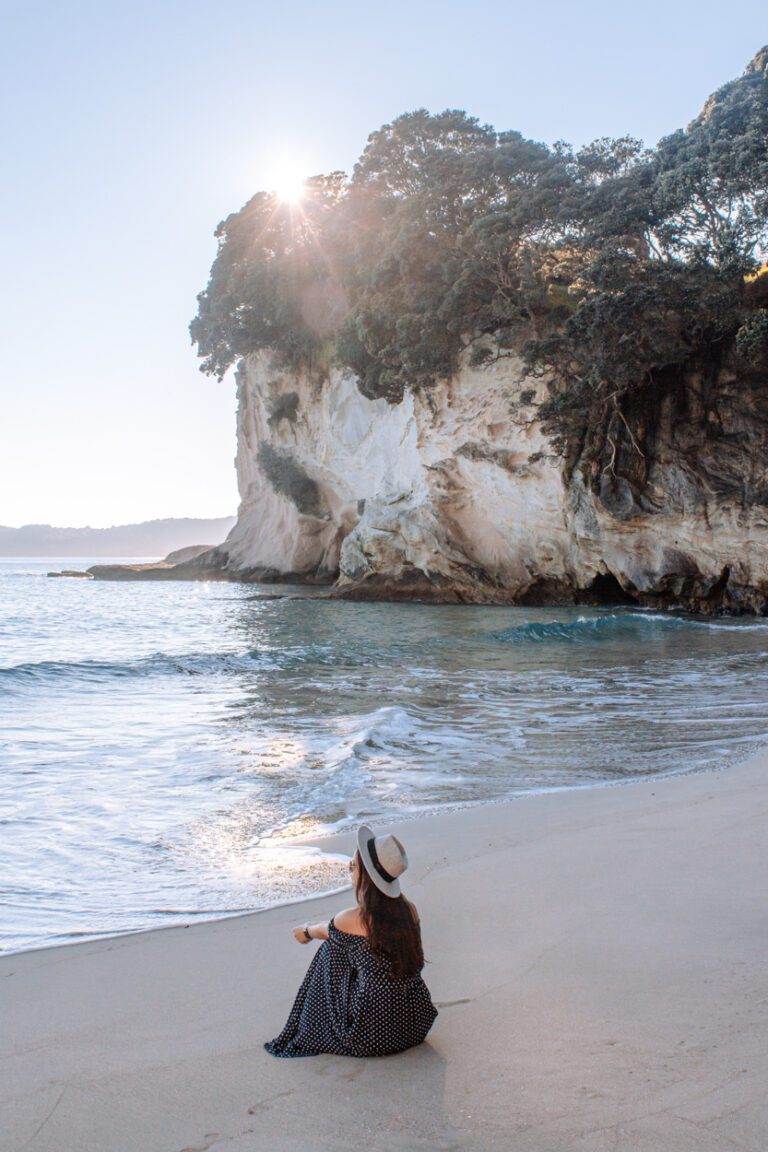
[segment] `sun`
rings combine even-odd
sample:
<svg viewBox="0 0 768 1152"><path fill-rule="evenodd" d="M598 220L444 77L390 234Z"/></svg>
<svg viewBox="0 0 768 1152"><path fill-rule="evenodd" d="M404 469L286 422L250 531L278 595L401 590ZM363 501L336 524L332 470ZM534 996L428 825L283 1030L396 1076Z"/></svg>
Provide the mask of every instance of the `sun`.
<svg viewBox="0 0 768 1152"><path fill-rule="evenodd" d="M275 169L272 179L273 190L280 202L290 205L298 205L304 197L306 189L306 181L304 175L296 164L286 163Z"/></svg>

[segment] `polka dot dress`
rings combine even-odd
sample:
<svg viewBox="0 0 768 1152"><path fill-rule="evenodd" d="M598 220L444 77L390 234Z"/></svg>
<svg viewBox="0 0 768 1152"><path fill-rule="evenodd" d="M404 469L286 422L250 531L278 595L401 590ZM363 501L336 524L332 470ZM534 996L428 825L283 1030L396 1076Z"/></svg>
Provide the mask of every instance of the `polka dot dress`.
<svg viewBox="0 0 768 1152"><path fill-rule="evenodd" d="M420 974L402 979L392 979L388 960L374 955L365 937L342 932L330 920L329 937L316 952L301 986L286 1024L279 1036L263 1046L275 1057L299 1057L328 1053L358 1057L386 1055L401 1052L424 1041L437 1015L426 985Z"/></svg>

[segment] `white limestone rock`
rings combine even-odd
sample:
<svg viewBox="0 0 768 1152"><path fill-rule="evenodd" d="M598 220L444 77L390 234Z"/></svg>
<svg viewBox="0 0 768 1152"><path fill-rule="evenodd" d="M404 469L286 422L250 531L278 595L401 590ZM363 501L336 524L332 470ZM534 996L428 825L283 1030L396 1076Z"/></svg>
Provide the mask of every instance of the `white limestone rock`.
<svg viewBox="0 0 768 1152"><path fill-rule="evenodd" d="M427 596L437 599L543 602L554 599L630 596L644 603L673 603L706 608L724 604L723 589L729 587L730 607L760 610L768 594L768 520L765 502L741 503L708 488L685 455L661 445L648 483L650 510L637 508L630 488L614 482L602 499L587 487L577 467L566 483L563 465L534 416L543 383L526 378L519 359L507 355L480 369L464 365L452 380L441 382L426 395L407 392L399 405L363 397L352 374L335 369L323 384L281 370L269 354L247 356L238 372L237 472L241 501L237 524L217 553L217 563L231 578L335 581L338 594L362 596Z"/></svg>

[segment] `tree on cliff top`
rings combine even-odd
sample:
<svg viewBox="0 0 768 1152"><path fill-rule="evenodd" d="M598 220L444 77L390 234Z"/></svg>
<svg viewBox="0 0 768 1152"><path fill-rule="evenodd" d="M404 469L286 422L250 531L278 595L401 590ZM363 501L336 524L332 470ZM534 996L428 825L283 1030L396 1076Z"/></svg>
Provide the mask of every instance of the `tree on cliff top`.
<svg viewBox="0 0 768 1152"><path fill-rule="evenodd" d="M732 264L743 272L752 269L755 251L765 252L768 236L768 46L755 55L742 76L724 86L709 98L700 114L686 130L678 131L660 142L657 152L656 196L660 220L658 233L667 250L688 259L710 261L722 267Z"/></svg>
<svg viewBox="0 0 768 1152"><path fill-rule="evenodd" d="M338 172L308 180L308 194L300 211L269 193L259 191L240 211L227 217L216 229L219 248L206 289L198 297L198 312L189 329L202 360L202 371L222 378L228 369L242 357L259 348L274 347L294 367L311 361L321 342L337 326L333 310L339 306L334 286L338 281L330 267L326 237L342 199L346 181L343 173Z"/></svg>
<svg viewBox="0 0 768 1152"><path fill-rule="evenodd" d="M603 470L622 439L639 450L624 405L634 395L651 404L670 374L733 349L753 366L762 342L762 321L750 320L754 293L744 290L768 245L768 49L760 51L742 76L715 92L694 122L648 151L632 137L599 140L577 151L562 142L550 147L510 131L501 133L458 110L407 112L371 135L349 181L340 172L310 180L299 209L282 205L269 193L260 193L218 228L219 250L191 330L207 372L221 376L242 357L261 348L270 349L294 370L325 371L333 363L353 369L365 394L398 402L405 388L425 389L456 371L461 353L472 345L474 362L512 348L549 379L551 395L541 414L565 451Z"/></svg>

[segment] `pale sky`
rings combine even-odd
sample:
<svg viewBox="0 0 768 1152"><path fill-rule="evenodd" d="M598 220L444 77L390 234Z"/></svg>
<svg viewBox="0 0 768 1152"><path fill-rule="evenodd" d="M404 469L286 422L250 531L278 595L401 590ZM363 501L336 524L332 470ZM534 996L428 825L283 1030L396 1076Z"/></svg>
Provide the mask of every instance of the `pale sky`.
<svg viewBox="0 0 768 1152"><path fill-rule="evenodd" d="M581 143L598 136L630 133L650 143L692 119L711 90L737 75L768 38L766 0L703 0L470 2L390 0L385 4L241 0L0 1L0 121L3 171L0 187L0 524L106 525L169 516L218 516L236 510L234 392L231 378L220 383L201 376L186 330L215 251L213 228L261 187L270 187L279 164L294 157L307 173L351 168L369 132L405 110L460 107L501 129L516 129L533 138Z"/></svg>

